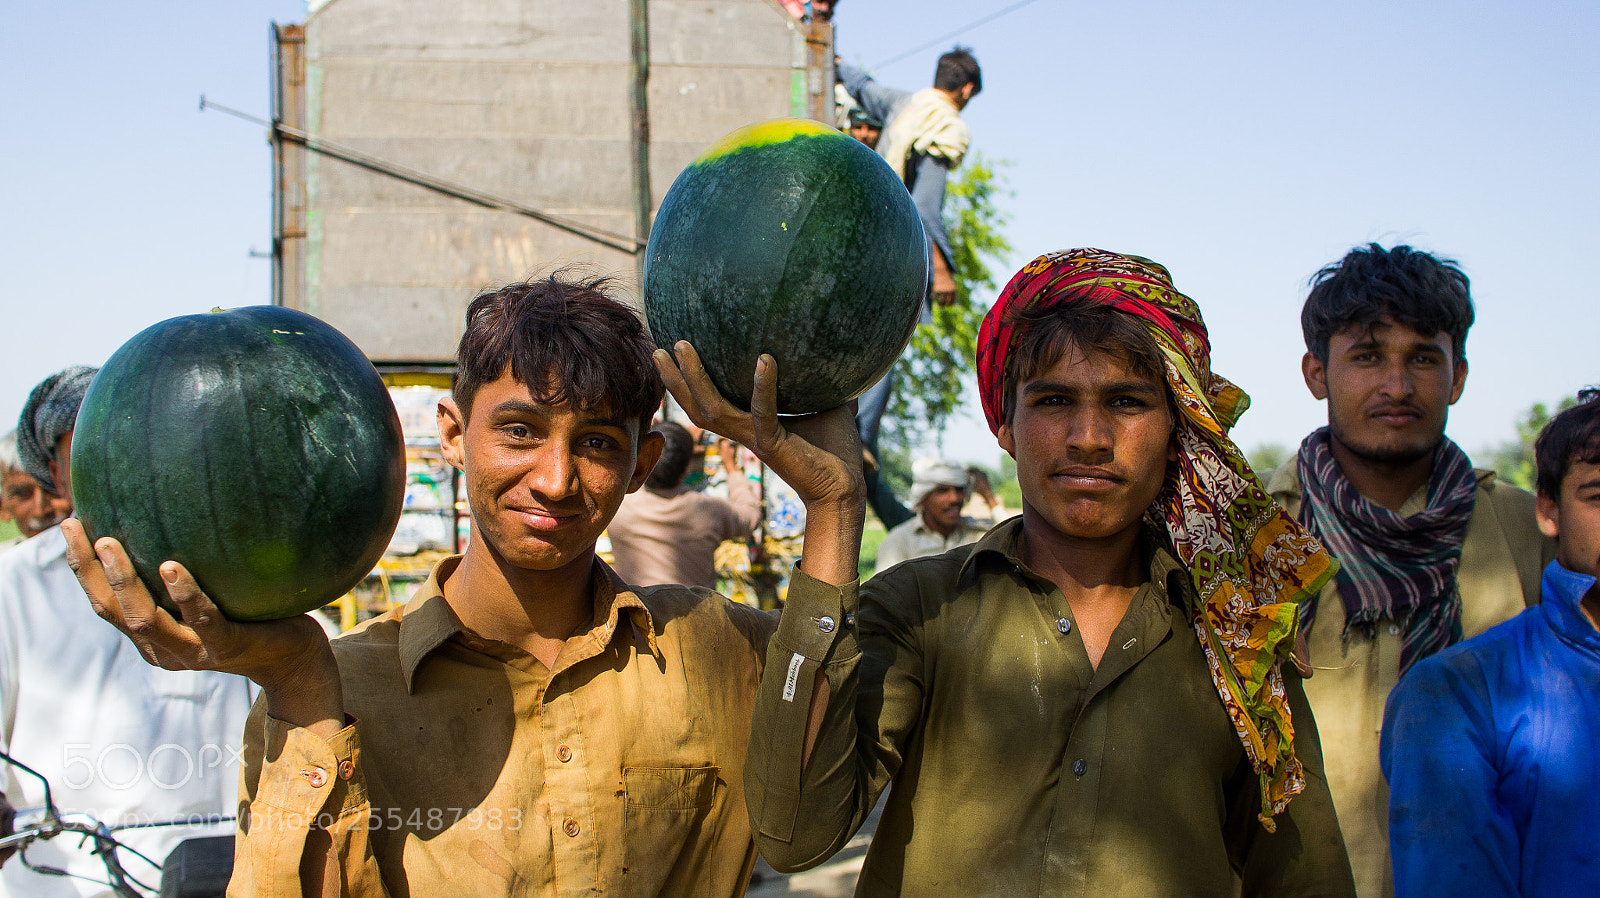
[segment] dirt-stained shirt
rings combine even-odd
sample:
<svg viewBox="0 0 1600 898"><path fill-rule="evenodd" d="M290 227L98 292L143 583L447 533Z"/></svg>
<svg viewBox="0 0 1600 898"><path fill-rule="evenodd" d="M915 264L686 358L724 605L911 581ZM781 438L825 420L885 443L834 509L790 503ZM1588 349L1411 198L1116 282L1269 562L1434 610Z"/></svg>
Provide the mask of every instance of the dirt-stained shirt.
<svg viewBox="0 0 1600 898"><path fill-rule="evenodd" d="M755 859L741 782L755 693L775 618L707 592L672 586L630 591L603 563L595 562L592 621L587 630L568 639L552 669L512 645L478 636L463 626L440 592L460 558L443 561L411 602L333 641L351 724L328 740L269 717L259 702L246 729L235 869L229 896L542 896L610 895L699 897L743 895Z"/></svg>
<svg viewBox="0 0 1600 898"><path fill-rule="evenodd" d="M1021 518L998 525L977 543L894 567L857 590L847 588L790 597L771 647L748 762L746 786L761 854L779 870L803 869L821 862L850 840L883 789L892 786L861 872L857 896L1093 896L1105 898L1280 896L1354 898L1351 873L1326 783L1316 729L1298 675L1285 670L1296 748L1307 782L1269 834L1258 821L1260 786L1214 685L1194 629L1192 580L1166 550L1151 553L1148 582L1138 590L1097 667L1091 664L1075 618L1060 589L1028 568L1020 556ZM808 710L820 669L829 678L830 700L808 765L800 764Z"/></svg>

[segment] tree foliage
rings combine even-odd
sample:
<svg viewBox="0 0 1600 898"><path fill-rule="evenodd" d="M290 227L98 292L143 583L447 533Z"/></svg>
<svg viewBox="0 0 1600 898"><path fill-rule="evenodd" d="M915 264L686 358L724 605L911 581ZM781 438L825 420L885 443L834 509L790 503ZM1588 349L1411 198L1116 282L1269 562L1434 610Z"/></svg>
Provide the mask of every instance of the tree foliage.
<svg viewBox="0 0 1600 898"><path fill-rule="evenodd" d="M1568 397L1561 401L1553 414L1543 402L1536 403L1519 418L1516 425L1517 436L1515 440L1500 445L1490 451L1492 466L1500 479L1530 491L1535 490L1536 470L1534 447L1536 439L1553 415L1570 408L1576 404L1576 399Z"/></svg>
<svg viewBox="0 0 1600 898"><path fill-rule="evenodd" d="M948 306L934 305L930 321L919 324L907 349L895 366L895 389L882 424L880 462L891 482L902 490L909 485L910 451L930 434L942 434L951 416L960 406L975 375L975 342L988 303L974 301L974 295L986 298L1000 287L989 264L1000 259L1013 248L1001 231L1008 222L997 201L1011 195L997 169L1003 165L974 153L948 185L944 211L946 229L954 258L956 301Z"/></svg>

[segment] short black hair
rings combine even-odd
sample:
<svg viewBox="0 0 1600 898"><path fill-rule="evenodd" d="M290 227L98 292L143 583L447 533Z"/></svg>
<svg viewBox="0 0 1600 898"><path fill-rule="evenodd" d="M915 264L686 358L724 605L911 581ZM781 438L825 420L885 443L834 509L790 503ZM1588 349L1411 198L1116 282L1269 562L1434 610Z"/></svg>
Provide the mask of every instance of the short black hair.
<svg viewBox="0 0 1600 898"><path fill-rule="evenodd" d="M603 410L622 419L638 418L642 436L666 393L651 356L655 348L638 314L611 296L612 278L580 276L564 269L543 278L486 292L473 299L466 312L466 327L459 344L451 392L464 417L470 417L471 402L479 388L507 373L528 387L534 399L548 405L568 405L586 412Z"/></svg>
<svg viewBox="0 0 1600 898"><path fill-rule="evenodd" d="M664 447L661 455L646 481L647 486L657 489L667 490L674 489L682 484L688 473L694 454L694 439L682 425L671 421L664 421L656 424L651 431L664 435Z"/></svg>
<svg viewBox="0 0 1600 898"><path fill-rule="evenodd" d="M1326 364L1331 336L1349 329L1367 330L1387 317L1428 337L1443 332L1452 336L1454 362L1465 360L1465 338L1475 318L1468 277L1454 260L1443 259L1403 244L1388 250L1376 243L1350 250L1339 262L1321 269L1311 280L1312 287L1302 309L1301 320L1307 351Z"/></svg>
<svg viewBox="0 0 1600 898"><path fill-rule="evenodd" d="M937 63L933 86L939 89L952 92L958 91L970 82L974 87L973 94L979 94L982 89L981 71L977 61L967 47L958 46L940 56Z"/></svg>
<svg viewBox="0 0 1600 898"><path fill-rule="evenodd" d="M1012 313L1006 319L1017 331L1015 347L1009 357L1002 378L1002 419L1010 424L1015 411L1018 387L1053 367L1072 349L1103 352L1120 360L1135 373L1165 386L1164 360L1159 346L1146 325L1132 315L1095 299L1084 298L1047 305L1041 303ZM1167 388L1169 412L1173 412L1171 391Z"/></svg>
<svg viewBox="0 0 1600 898"><path fill-rule="evenodd" d="M1578 393L1578 404L1561 412L1548 422L1535 441L1536 488L1539 495L1552 499L1558 498L1564 478L1575 461L1600 465L1600 387L1591 387Z"/></svg>

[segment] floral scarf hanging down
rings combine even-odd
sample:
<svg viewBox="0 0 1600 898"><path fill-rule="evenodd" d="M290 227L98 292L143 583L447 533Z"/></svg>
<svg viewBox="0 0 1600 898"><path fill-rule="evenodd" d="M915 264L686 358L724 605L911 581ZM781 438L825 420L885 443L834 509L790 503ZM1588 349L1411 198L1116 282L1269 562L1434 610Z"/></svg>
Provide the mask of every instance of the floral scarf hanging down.
<svg viewBox="0 0 1600 898"><path fill-rule="evenodd" d="M1337 569L1337 563L1309 533L1274 503L1227 432L1248 406L1248 396L1210 368L1208 335L1197 304L1174 288L1166 269L1146 259L1094 249L1073 249L1038 256L1011 279L984 320L978 337L977 366L982 405L992 432L1002 425L1004 370L1018 335L1013 316L1024 310L1070 302L1099 302L1140 319L1149 329L1161 350L1168 386L1182 414L1176 430L1180 456L1151 512L1191 577L1199 600L1193 623L1217 689L1261 784L1261 824L1275 831L1274 818L1305 785L1303 767L1293 748L1294 733L1281 666L1295 645L1298 604L1316 595Z"/></svg>

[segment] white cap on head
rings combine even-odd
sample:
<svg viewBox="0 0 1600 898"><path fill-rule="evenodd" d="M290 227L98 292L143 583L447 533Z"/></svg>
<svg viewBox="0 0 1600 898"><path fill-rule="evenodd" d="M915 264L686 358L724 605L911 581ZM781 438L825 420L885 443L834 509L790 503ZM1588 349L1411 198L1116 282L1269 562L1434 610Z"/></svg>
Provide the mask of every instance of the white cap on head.
<svg viewBox="0 0 1600 898"><path fill-rule="evenodd" d="M967 472L963 466L945 459L927 458L918 458L912 465L913 481L910 493L910 505L914 508L920 507L924 499L935 489L942 486L958 487L966 489L969 482Z"/></svg>

